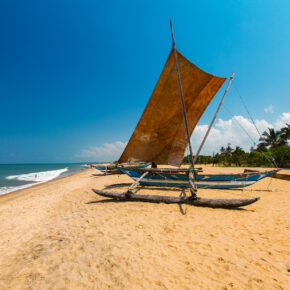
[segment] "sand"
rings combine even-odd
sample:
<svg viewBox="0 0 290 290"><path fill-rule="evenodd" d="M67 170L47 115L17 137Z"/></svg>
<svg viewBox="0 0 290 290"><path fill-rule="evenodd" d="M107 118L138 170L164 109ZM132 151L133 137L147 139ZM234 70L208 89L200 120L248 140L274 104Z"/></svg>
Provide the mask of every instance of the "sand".
<svg viewBox="0 0 290 290"><path fill-rule="evenodd" d="M115 183L128 183L132 180L125 175L103 176L92 176L98 171L91 169L79 173L0 197L0 289L7 289L188 289L290 289L289 228L289 181L267 178L244 190L199 190L199 196L216 197L247 197L260 196L261 200L240 210L213 209L197 207L133 202L119 202L107 200L92 193L91 188L103 189ZM180 195L180 189L161 191L155 188L154 190L140 189L139 192L151 192L163 194ZM226 171L241 172L239 168L215 168L209 167L207 171L216 172ZM125 190L126 186L120 186L112 190Z"/></svg>

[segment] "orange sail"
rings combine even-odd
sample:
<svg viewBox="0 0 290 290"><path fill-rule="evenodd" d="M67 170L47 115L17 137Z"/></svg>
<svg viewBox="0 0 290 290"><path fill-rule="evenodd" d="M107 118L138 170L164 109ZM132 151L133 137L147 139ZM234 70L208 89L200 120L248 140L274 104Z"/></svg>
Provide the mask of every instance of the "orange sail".
<svg viewBox="0 0 290 290"><path fill-rule="evenodd" d="M150 99L126 147L119 160L119 163L128 162L144 161L177 166L181 166L187 145L182 114L182 109L180 101L178 83L173 49L172 49ZM212 99L223 84L226 79L212 75L202 70L190 62L182 55L177 50L177 59L179 70L190 136L191 135L200 118Z"/></svg>

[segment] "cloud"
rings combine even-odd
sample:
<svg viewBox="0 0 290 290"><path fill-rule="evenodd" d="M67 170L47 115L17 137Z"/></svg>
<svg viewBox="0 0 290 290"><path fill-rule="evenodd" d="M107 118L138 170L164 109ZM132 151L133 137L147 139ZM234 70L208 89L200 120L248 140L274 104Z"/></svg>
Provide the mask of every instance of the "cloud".
<svg viewBox="0 0 290 290"><path fill-rule="evenodd" d="M220 147L225 146L230 143L232 147L239 146L248 151L254 144L252 143L258 143L259 137L260 137L255 127L251 121L243 116L239 115L227 120L219 118L213 127L201 152L201 154L205 154L210 155L214 152L219 152ZM83 149L80 154L76 155L75 157L84 161L112 161L118 159L123 151L127 143L117 141L113 143L106 143L101 146L91 146L86 149ZM290 124L290 112L285 112L280 115L273 124L270 123L263 119L261 120L255 120L255 124L261 134L262 133L269 128L274 128L277 130L283 127L288 123ZM191 138L194 155L197 150L208 128L208 125L197 125Z"/></svg>
<svg viewBox="0 0 290 290"><path fill-rule="evenodd" d="M287 125L285 124L290 124L290 112L286 112L288 113L282 113L282 115L278 117L275 123L275 128L277 129L281 129L279 128L284 127Z"/></svg>
<svg viewBox="0 0 290 290"><path fill-rule="evenodd" d="M201 154L206 154L210 155L214 152L218 152L221 146L225 146L230 143L232 147L239 146L249 151L251 146L258 142L260 136L252 122L248 119L242 116L235 116L228 120L219 119L213 127L201 152ZM284 113L278 117L274 125L269 123L265 120L255 120L255 124L257 127L260 133L262 133L269 128L274 128L278 130L282 127L284 127L287 122L290 123L290 112ZM208 125L198 125L195 129L191 139L194 153L196 152L208 128Z"/></svg>
<svg viewBox="0 0 290 290"><path fill-rule="evenodd" d="M273 113L274 112L273 109L273 105L269 105L268 107L264 108L264 111L267 113Z"/></svg>
<svg viewBox="0 0 290 290"><path fill-rule="evenodd" d="M77 158L81 158L87 160L93 160L112 161L118 158L124 149L126 145L126 143L119 141L114 142L116 143L105 143L104 145L95 147L91 146L86 149L83 149L80 154L75 155Z"/></svg>

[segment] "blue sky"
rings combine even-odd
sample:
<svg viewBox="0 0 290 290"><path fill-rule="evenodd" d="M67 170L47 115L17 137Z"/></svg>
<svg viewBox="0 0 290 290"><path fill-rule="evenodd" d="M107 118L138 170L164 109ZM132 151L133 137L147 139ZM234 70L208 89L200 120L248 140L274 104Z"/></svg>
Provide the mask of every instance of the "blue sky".
<svg viewBox="0 0 290 290"><path fill-rule="evenodd" d="M191 61L205 70L218 76L229 76L235 71L235 84L256 120L265 126L271 125L275 127L289 119L290 41L290 4L289 0L269 1L265 0L233 1L228 0L210 1L70 1L12 1L1 1L0 8L0 93L1 103L0 126L0 163L43 162L72 162L116 159L135 128L154 87L171 48L169 17L173 19L174 30L177 48ZM237 136L244 134L232 124L232 116L222 108L215 130L221 131L219 137L224 143L237 141ZM233 86L224 103L247 126L248 117ZM221 96L220 92L202 118L192 138L196 148ZM215 131L203 153L210 153L218 149L213 138ZM250 146L249 142L241 138L241 145Z"/></svg>

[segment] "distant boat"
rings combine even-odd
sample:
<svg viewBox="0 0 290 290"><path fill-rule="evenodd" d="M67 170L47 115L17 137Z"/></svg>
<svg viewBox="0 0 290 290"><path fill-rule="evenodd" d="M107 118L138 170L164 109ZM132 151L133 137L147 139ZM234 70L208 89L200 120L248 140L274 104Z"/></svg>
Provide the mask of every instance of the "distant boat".
<svg viewBox="0 0 290 290"><path fill-rule="evenodd" d="M95 168L102 172L104 175L111 174L109 175L118 174L123 174L125 173L121 170L119 169L138 169L147 167L152 164L150 163L152 162L149 162L145 163L125 163L121 165L118 166L118 165L114 163L110 163L100 164L95 165Z"/></svg>
<svg viewBox="0 0 290 290"><path fill-rule="evenodd" d="M85 164L81 166L84 168L91 168L91 164Z"/></svg>
<svg viewBox="0 0 290 290"><path fill-rule="evenodd" d="M212 127L226 94L233 79L234 73L230 78L225 78L212 75L202 70L188 60L176 50L171 20L172 48L158 81L145 109L129 141L120 158L118 163L142 161L154 164L166 164L180 167L188 145L190 152L190 167L185 169L157 168L139 168L129 169L117 167L135 180L126 193L119 193L100 190L92 190L97 194L118 199L173 203L185 203L200 206L231 208L248 205L256 201L260 198L228 199L212 199L197 197L197 187L212 188L233 188L247 186L278 171L274 170L265 172L246 172L239 174L199 175L199 171L194 166L201 150ZM229 81L221 101L204 138L195 156L192 153L190 137L193 131L205 110L226 79ZM176 186L189 187L191 196L180 196L176 197L168 196L134 194L133 189L140 184L154 186Z"/></svg>

